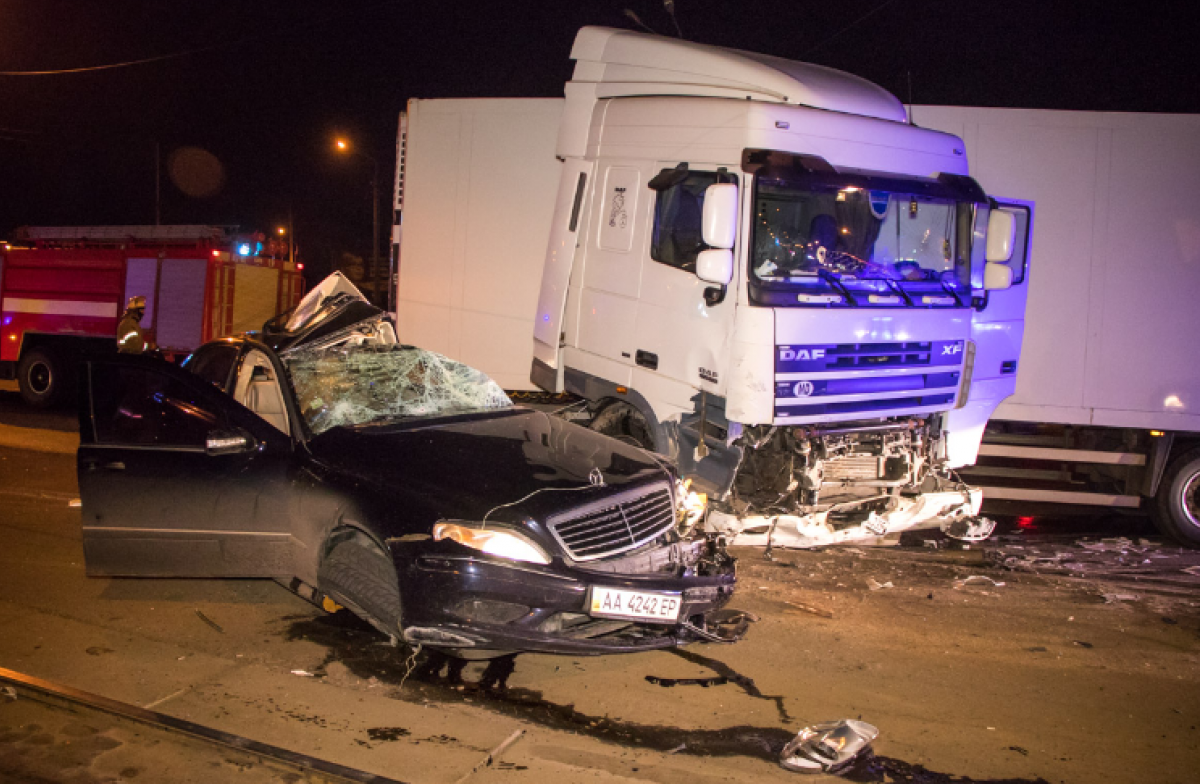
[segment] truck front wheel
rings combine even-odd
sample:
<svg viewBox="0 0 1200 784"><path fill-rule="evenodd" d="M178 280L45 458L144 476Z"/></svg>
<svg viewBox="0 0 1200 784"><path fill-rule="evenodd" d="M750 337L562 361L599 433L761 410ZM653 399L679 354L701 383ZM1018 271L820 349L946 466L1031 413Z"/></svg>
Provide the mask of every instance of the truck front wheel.
<svg viewBox="0 0 1200 784"><path fill-rule="evenodd" d="M1200 548L1200 449L1194 449L1181 455L1171 463L1161 481L1155 503L1155 521L1161 532L1185 546Z"/></svg>
<svg viewBox="0 0 1200 784"><path fill-rule="evenodd" d="M65 366L62 360L53 352L43 349L33 349L24 353L19 362L17 375L20 393L25 401L32 406L44 408L54 405L58 400L65 381Z"/></svg>
<svg viewBox="0 0 1200 784"><path fill-rule="evenodd" d="M650 428L642 414L634 407L624 402L613 401L601 408L589 425L591 429L650 451L654 450L655 444Z"/></svg>

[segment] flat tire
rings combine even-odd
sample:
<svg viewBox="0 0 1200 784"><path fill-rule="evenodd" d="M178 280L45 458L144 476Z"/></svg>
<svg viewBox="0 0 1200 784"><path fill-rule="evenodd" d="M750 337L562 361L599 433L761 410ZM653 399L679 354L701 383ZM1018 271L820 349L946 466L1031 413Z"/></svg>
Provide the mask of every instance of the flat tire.
<svg viewBox="0 0 1200 784"><path fill-rule="evenodd" d="M397 577L390 557L372 543L368 545L362 541L366 537L360 536L337 543L323 561L318 572L318 588L339 604L344 605L389 637L400 637L401 603Z"/></svg>

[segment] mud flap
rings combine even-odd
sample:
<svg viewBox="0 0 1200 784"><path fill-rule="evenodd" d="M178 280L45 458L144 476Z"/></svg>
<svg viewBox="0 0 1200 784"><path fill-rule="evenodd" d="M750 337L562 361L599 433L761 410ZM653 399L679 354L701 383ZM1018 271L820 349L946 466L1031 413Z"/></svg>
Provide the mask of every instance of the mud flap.
<svg viewBox="0 0 1200 784"><path fill-rule="evenodd" d="M669 440L669 456L677 463L681 477L693 479L693 486L697 491L707 493L710 498L725 498L731 489L743 456L743 448L714 442L712 438L707 439L707 455L701 458L696 457L699 443L698 416L690 416L679 422L667 422L662 425Z"/></svg>

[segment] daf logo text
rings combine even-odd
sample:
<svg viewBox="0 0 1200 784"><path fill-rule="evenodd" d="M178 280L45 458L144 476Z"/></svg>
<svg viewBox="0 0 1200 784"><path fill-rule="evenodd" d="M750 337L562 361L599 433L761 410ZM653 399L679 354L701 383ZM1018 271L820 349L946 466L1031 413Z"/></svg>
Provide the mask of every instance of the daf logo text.
<svg viewBox="0 0 1200 784"><path fill-rule="evenodd" d="M812 349L793 349L789 347L781 347L779 351L779 361L808 360L815 360L824 359L826 354L826 350L818 348Z"/></svg>

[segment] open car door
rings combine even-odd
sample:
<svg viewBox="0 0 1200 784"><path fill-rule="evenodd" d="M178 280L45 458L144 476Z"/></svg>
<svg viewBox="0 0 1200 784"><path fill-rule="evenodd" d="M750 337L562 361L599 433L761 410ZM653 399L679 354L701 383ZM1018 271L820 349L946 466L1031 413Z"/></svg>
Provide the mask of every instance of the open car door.
<svg viewBox="0 0 1200 784"><path fill-rule="evenodd" d="M289 480L294 442L202 378L160 360L139 356L113 355L86 361L81 379L80 441L77 466L82 508L82 532L87 573L92 576L229 577L287 577L293 574Z"/></svg>

